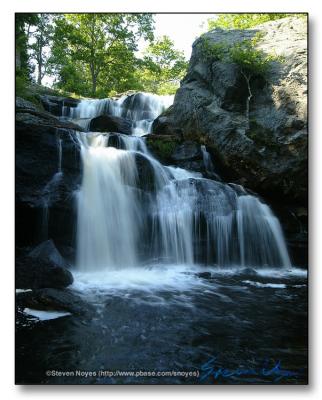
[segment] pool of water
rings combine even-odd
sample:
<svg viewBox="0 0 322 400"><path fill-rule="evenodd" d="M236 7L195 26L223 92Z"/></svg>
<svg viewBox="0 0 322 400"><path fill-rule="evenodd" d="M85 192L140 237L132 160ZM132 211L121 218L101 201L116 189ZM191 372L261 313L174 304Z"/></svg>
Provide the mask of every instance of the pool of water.
<svg viewBox="0 0 322 400"><path fill-rule="evenodd" d="M133 268L96 274L74 273L75 282L69 289L80 295L93 306L95 311L90 318L68 315L53 319L38 320L33 317L28 324L22 324L17 328L16 343L16 379L18 383L85 384L256 384L264 383L281 384L304 384L307 380L307 279L305 270L293 268L287 269L251 269L231 268L227 269L180 265L172 266L149 265L139 269Z"/></svg>

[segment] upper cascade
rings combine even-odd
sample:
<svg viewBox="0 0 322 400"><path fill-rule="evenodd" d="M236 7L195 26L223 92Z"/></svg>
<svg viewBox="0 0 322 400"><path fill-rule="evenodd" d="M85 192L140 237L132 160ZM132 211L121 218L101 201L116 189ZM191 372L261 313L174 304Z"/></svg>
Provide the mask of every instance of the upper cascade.
<svg viewBox="0 0 322 400"><path fill-rule="evenodd" d="M173 103L174 95L169 95L161 96L149 93L138 92L130 95L125 95L117 99L113 98L99 99L87 99L81 100L77 107L71 108L65 106L64 113L64 117L68 117L74 120L85 129L88 130L91 119L99 116L106 115L127 119L132 122L132 134L139 136L150 133L153 121Z"/></svg>

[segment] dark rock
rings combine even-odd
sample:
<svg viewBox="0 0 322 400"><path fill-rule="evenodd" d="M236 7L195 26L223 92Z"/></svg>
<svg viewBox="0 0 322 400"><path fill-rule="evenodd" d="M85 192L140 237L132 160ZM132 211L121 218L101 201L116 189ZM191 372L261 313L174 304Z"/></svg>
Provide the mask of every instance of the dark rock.
<svg viewBox="0 0 322 400"><path fill-rule="evenodd" d="M84 301L80 296L67 289L59 289L46 288L42 289L34 290L30 292L19 293L16 298L18 307L23 308L29 308L47 311L66 311L78 316L92 316L95 312L92 306Z"/></svg>
<svg viewBox="0 0 322 400"><path fill-rule="evenodd" d="M131 121L127 120L123 118L114 116L103 115L94 118L91 120L89 130L96 132L117 132L129 135L131 135L132 131L131 129L132 127Z"/></svg>
<svg viewBox="0 0 322 400"><path fill-rule="evenodd" d="M39 108L33 103L20 97L16 97L16 112L19 111L24 111L28 110L35 111L39 111Z"/></svg>
<svg viewBox="0 0 322 400"><path fill-rule="evenodd" d="M301 207L289 205L286 206L279 203L274 203L272 206L274 212L278 217L282 225L292 264L296 266L307 268L308 264L308 211L306 207Z"/></svg>
<svg viewBox="0 0 322 400"><path fill-rule="evenodd" d="M63 107L74 108L79 104L80 100L72 98L68 98L59 96L47 95L41 95L39 96L45 110L56 116L63 116Z"/></svg>
<svg viewBox="0 0 322 400"><path fill-rule="evenodd" d="M183 136L183 132L184 132L182 128L174 126L174 124L170 121L169 117L163 114L157 118L153 121L152 128L152 132L158 135L174 135L180 138L184 137ZM172 115L168 112L170 116Z"/></svg>
<svg viewBox="0 0 322 400"><path fill-rule="evenodd" d="M172 160L175 161L187 161L198 160L202 160L202 154L200 149L200 145L198 143L191 141L186 141L181 144L177 146L171 156Z"/></svg>
<svg viewBox="0 0 322 400"><path fill-rule="evenodd" d="M67 121L62 121L49 112L41 110L32 103L28 101L18 97L16 99L16 127L22 128L39 127L46 127L50 129L56 128L82 131L83 129L77 125L71 122Z"/></svg>
<svg viewBox="0 0 322 400"><path fill-rule="evenodd" d="M174 105L154 121L152 131L156 134L173 133L180 129L186 140L202 141L212 154L219 172L225 179L244 185L270 199L275 198L284 203L291 202L305 205L307 201L307 31L306 20L296 17L290 17L281 20L269 22L248 30L214 30L205 34L194 42L188 72L175 96ZM258 32L263 33L257 47L267 54L279 54L284 60L272 62L266 78L253 77L251 82L253 97L250 103L250 126L247 131L245 108L247 93L247 85L237 65L230 62L202 56L202 40L207 40L211 44L223 43L229 45L254 37Z"/></svg>
<svg viewBox="0 0 322 400"><path fill-rule="evenodd" d="M54 239L56 243L63 242L67 245L72 245L74 240L74 229L75 225L74 212L75 208L74 199L74 192L80 182L81 173L80 164L80 149L75 134L75 130L80 128L68 122L62 122L49 113L33 109L29 103L17 99L16 130L16 241L19 246L34 245L50 237ZM61 159L61 166L58 164Z"/></svg>
<svg viewBox="0 0 322 400"><path fill-rule="evenodd" d="M73 283L73 277L70 271L57 265L48 259L46 260L28 256L24 256L16 259L15 280L16 284L16 288L25 289L33 289L53 287L54 288L63 288Z"/></svg>
<svg viewBox="0 0 322 400"><path fill-rule="evenodd" d="M137 185L136 187L144 191L152 192L156 190L155 173L155 171L152 164L151 163L150 159L144 156L144 155L140 153L136 153L135 158L137 169L138 176ZM156 163L156 167L157 169L157 165Z"/></svg>
<svg viewBox="0 0 322 400"><path fill-rule="evenodd" d="M197 275L197 277L205 279L210 279L211 277L211 273L209 272L203 272L195 274Z"/></svg>
<svg viewBox="0 0 322 400"><path fill-rule="evenodd" d="M66 268L70 267L68 263L66 261L61 255L55 246L54 242L51 240L47 240L36 247L29 253L29 257L35 258L36 259L48 261L62 268Z"/></svg>
<svg viewBox="0 0 322 400"><path fill-rule="evenodd" d="M179 143L181 142L179 138L174 135L146 135L146 144L149 149L158 160L164 163L173 163L172 155L176 148Z"/></svg>

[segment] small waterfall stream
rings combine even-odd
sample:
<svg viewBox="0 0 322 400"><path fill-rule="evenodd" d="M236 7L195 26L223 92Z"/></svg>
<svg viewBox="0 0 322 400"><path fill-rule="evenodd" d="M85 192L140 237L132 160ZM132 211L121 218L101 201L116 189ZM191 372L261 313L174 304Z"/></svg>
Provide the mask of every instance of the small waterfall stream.
<svg viewBox="0 0 322 400"><path fill-rule="evenodd" d="M147 149L142 134L149 134L152 121L171 101L171 99L141 93L115 100L84 100L74 109L70 111L71 118L77 121L83 119L83 126L88 126L91 118L103 114L123 117L132 121L132 136L110 133L87 132L78 134L83 166L83 177L78 199L77 246L77 265L81 271L113 270L145 264L155 260L164 264L191 264L200 263L223 266L287 267L291 265L280 224L268 206L255 197L224 183L204 178L198 173L160 164ZM213 171L213 165L209 154L203 146L202 152L206 168ZM142 181L153 180L152 189L142 188Z"/></svg>

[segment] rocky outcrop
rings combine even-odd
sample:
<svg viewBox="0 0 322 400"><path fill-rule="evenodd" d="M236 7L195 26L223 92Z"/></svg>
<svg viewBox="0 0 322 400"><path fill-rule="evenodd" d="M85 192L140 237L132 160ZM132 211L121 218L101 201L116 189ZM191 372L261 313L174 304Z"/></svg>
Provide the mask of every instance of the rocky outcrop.
<svg viewBox="0 0 322 400"><path fill-rule="evenodd" d="M222 180L214 170L209 170L206 164L201 150L202 146L198 142L190 140L186 141L175 135L158 135L155 134L146 136L146 145L153 155L162 163L175 166L192 171L199 172L206 178L217 180ZM210 153L209 156L211 160Z"/></svg>
<svg viewBox="0 0 322 400"><path fill-rule="evenodd" d="M69 122L63 122L48 112L44 112L28 101L17 98L16 107L16 241L18 246L34 245L50 237L58 244L72 245L74 238L75 220L74 216L75 204L74 192L80 181L80 157L78 143L74 132L83 130L78 126Z"/></svg>
<svg viewBox="0 0 322 400"><path fill-rule="evenodd" d="M61 268L68 269L70 266L62 256L55 246L53 240L48 240L44 242L43 242L37 246L29 253L29 257L34 258L32 259L37 259L40 261L47 261Z"/></svg>
<svg viewBox="0 0 322 400"><path fill-rule="evenodd" d="M201 138L213 155L216 163L224 177L246 186L270 199L274 198L281 202L290 202L306 206L307 196L307 62L307 29L305 20L296 16L266 23L247 30L225 30L217 29L205 34L194 43L188 72L176 94L173 106L153 122L153 133L160 135L167 134L183 135L185 140L197 140ZM252 39L259 32L261 36L257 46L263 53L280 57L271 62L266 79L256 76L252 78L251 87L253 96L250 102L249 129L247 129L246 112L247 84L238 66L232 62L203 57L202 44L204 40L212 44L221 44L225 48L246 39Z"/></svg>
<svg viewBox="0 0 322 400"><path fill-rule="evenodd" d="M69 97L65 97L49 95L45 94L47 95L41 95L39 96L42 104L45 110L56 116L65 116L64 111L69 109L70 108L75 108L79 104L80 100Z"/></svg>
<svg viewBox="0 0 322 400"><path fill-rule="evenodd" d="M102 115L94 118L90 122L90 128L89 126L90 131L99 132L117 132L129 135L133 134L132 133L132 125L130 121L126 119L119 117L106 115Z"/></svg>
<svg viewBox="0 0 322 400"><path fill-rule="evenodd" d="M93 308L89 303L84 301L80 296L68 290L62 289L45 288L43 289L33 290L30 292L19 293L17 296L17 306L21 309L28 308L45 311L66 311L74 314L72 315L89 317L93 316L95 312Z"/></svg>
<svg viewBox="0 0 322 400"><path fill-rule="evenodd" d="M23 289L54 288L63 288L73 283L73 278L71 273L65 268L63 268L48 259L44 259L28 256L20 257L16 260L16 272L15 276L16 280L16 288Z"/></svg>

